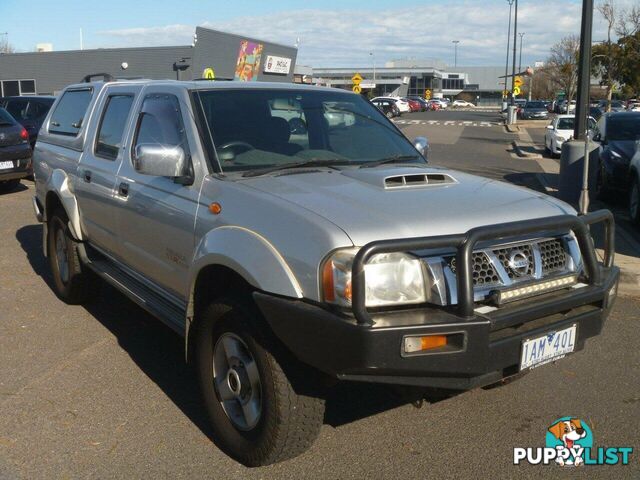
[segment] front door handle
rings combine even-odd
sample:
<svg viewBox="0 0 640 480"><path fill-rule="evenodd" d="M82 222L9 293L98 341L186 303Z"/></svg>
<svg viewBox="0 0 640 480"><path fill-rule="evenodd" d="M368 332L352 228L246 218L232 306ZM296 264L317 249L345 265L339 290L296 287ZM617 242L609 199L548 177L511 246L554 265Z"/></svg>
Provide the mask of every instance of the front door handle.
<svg viewBox="0 0 640 480"><path fill-rule="evenodd" d="M129 184L124 182L122 183L120 183L118 191L120 196L125 197L127 197L129 192Z"/></svg>
<svg viewBox="0 0 640 480"><path fill-rule="evenodd" d="M91 181L92 176L92 172L88 170L85 170L84 173L84 178L85 182L90 183Z"/></svg>

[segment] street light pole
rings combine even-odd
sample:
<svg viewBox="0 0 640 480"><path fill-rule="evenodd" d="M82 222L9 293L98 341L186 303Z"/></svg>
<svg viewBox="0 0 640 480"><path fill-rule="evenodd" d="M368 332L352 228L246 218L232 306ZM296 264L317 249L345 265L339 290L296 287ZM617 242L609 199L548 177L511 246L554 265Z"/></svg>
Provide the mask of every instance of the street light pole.
<svg viewBox="0 0 640 480"><path fill-rule="evenodd" d="M510 47L511 25L512 7L514 0L506 0L509 4L509 16L507 42L507 50L505 67L504 86L503 92L503 97L506 102L507 95L504 94L508 89L507 78L508 80L508 74L509 52Z"/></svg>
<svg viewBox="0 0 640 480"><path fill-rule="evenodd" d="M522 54L523 38L525 34L524 32L520 33L519 32L520 40L520 44L519 63L518 72L522 72Z"/></svg>
<svg viewBox="0 0 640 480"><path fill-rule="evenodd" d="M373 64L373 81L375 84L376 76L376 63L375 56L374 52L370 52L369 55L372 56Z"/></svg>
<svg viewBox="0 0 640 480"><path fill-rule="evenodd" d="M515 0L514 24L513 45L513 66L512 77L511 100L511 106L515 105L515 96L513 92L515 88L515 72L516 62L517 40L517 28L518 6L518 0Z"/></svg>
<svg viewBox="0 0 640 480"><path fill-rule="evenodd" d="M452 42L454 45L454 67L457 67L457 50L458 44L461 42L458 40L453 40Z"/></svg>

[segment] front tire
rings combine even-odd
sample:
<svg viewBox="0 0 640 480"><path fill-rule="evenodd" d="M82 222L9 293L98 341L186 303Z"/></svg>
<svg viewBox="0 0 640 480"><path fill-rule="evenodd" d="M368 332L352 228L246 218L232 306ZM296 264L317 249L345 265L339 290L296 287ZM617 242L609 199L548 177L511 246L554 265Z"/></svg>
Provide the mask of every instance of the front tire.
<svg viewBox="0 0 640 480"><path fill-rule="evenodd" d="M79 254L79 243L73 239L68 226L69 221L65 212L60 209L55 211L48 223L47 245L50 268L52 273L55 293L60 299L69 304L81 304L87 302L90 298L97 281L93 273L89 271L81 262Z"/></svg>
<svg viewBox="0 0 640 480"><path fill-rule="evenodd" d="M313 385L309 382L310 372L282 350L267 329L260 324L259 312L245 303L232 300L220 300L209 305L203 312L196 331L196 368L205 405L208 412L217 445L230 456L247 466L253 467L267 465L298 456L312 445L319 433L324 417L324 400L313 395Z"/></svg>

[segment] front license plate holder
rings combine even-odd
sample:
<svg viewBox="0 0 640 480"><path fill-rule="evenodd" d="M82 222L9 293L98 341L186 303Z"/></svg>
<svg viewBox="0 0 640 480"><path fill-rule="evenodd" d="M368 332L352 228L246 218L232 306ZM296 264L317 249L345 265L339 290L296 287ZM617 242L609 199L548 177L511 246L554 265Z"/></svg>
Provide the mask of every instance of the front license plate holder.
<svg viewBox="0 0 640 480"><path fill-rule="evenodd" d="M560 359L571 353L575 350L577 331L577 325L574 324L569 327L561 330L554 330L542 335L526 339L522 341L521 351L520 370L528 370Z"/></svg>

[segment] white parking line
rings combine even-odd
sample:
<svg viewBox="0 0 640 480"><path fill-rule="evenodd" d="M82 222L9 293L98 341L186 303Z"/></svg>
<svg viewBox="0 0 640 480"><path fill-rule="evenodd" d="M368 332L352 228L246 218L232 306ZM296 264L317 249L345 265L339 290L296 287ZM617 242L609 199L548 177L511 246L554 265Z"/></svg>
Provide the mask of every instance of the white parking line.
<svg viewBox="0 0 640 480"><path fill-rule="evenodd" d="M398 120L391 120L395 123L399 125L419 125L442 126L449 126L472 127L489 127L500 126L501 124L497 122L493 122L483 121L479 122L467 121L458 121L450 120L446 121L434 120L406 120L400 119Z"/></svg>

